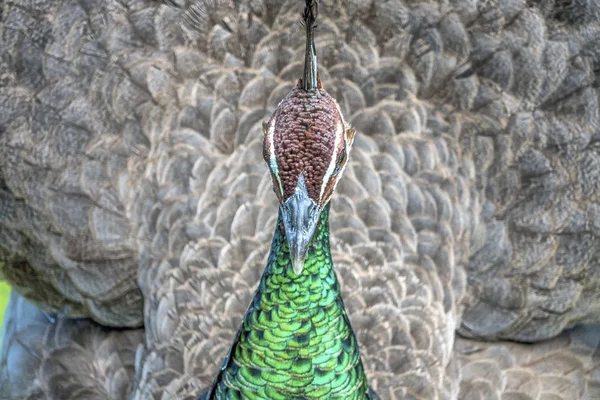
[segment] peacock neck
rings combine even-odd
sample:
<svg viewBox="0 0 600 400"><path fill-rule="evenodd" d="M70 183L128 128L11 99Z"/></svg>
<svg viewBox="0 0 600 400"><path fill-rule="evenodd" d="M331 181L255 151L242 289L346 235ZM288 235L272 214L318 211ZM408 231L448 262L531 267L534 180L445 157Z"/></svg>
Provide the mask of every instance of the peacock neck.
<svg viewBox="0 0 600 400"><path fill-rule="evenodd" d="M340 288L334 270L331 256L329 238L329 204L322 212L313 237L308 249L302 273L298 275L294 272L291 263L289 249L282 220L280 213L275 231L268 262L255 298L253 304L262 304L268 300L264 295L278 290L291 294L292 298L273 299L279 304L290 303L297 312L316 310L320 308L335 305L340 297ZM323 294L327 293L326 297L320 298L318 303L311 301L311 294L313 294L312 300L316 300L315 293Z"/></svg>
<svg viewBox="0 0 600 400"><path fill-rule="evenodd" d="M306 256L304 267L300 275L296 275L291 266L287 241L280 213L273 240L267 266L262 277L256 294L245 316L238 336L215 389L215 399L224 398L301 399L367 399L368 386L361 362L357 343L341 299L339 284L334 271L330 252L328 219L329 209L328 204L324 209Z"/></svg>

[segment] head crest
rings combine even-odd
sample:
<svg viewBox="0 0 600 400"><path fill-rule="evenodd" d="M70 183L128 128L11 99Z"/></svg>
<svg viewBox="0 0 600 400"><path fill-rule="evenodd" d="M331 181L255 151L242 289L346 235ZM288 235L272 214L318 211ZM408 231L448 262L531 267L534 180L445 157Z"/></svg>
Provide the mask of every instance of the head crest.
<svg viewBox="0 0 600 400"><path fill-rule="evenodd" d="M322 88L322 85L318 76L316 50L314 40L313 32L316 25L316 21L318 13L318 5L317 1L310 0L306 0L306 4L303 15L303 23L306 29L306 43L305 58L304 73L302 82L302 86L307 92L318 88Z"/></svg>

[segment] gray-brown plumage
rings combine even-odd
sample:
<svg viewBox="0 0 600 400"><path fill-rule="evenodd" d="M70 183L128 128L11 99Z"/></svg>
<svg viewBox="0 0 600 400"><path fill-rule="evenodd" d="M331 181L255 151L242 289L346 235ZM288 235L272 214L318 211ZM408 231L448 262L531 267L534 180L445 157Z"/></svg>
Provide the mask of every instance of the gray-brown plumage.
<svg viewBox="0 0 600 400"><path fill-rule="evenodd" d="M43 314L38 308L13 291L5 317L4 340L0 355L0 399L45 399L49 398L64 399L124 399L134 389L134 356L138 346L143 338L143 330L123 330L101 327L89 319L71 320Z"/></svg>
<svg viewBox="0 0 600 400"><path fill-rule="evenodd" d="M362 358L371 385L382 398L454 399L459 398L552 398L592 399L598 388L598 365L593 343L572 347L568 333L555 340L557 356L578 361L574 392L520 392L505 382L533 376L538 383L563 371L535 369L520 357L528 353L536 361L538 346L495 344L485 351L465 355L462 344L453 352L455 331L481 338L535 341L556 336L568 326L600 320L596 182L600 177L597 156L600 19L597 2L410 2L380 1L322 2L315 36L321 79L357 132L353 152L331 207L332 250L346 306L361 347ZM8 1L2 6L0 46L0 272L26 297L54 312L70 305L72 316L88 316L108 326L144 326L145 339L136 359L133 399L193 398L209 385L231 343L264 265L278 205L261 154L261 125L302 75L304 40L297 1L101 1Z"/></svg>
<svg viewBox="0 0 600 400"><path fill-rule="evenodd" d="M461 377L459 399L467 400L508 399L554 399L558 400L577 399L591 400L600 398L600 377L598 373L600 366L600 326L581 326L564 332L553 339L533 345L506 342L502 343L477 342L458 338L455 347L455 356L460 365Z"/></svg>
<svg viewBox="0 0 600 400"><path fill-rule="evenodd" d="M135 151L144 151L147 141L136 128L140 122L131 121L133 116L115 115L107 105L105 97L119 81L118 72L109 65L110 54L127 38L117 36L112 50L99 30L111 16L105 9L109 3L86 7L69 2L5 2L2 12L1 64L7 73L0 91L1 136L0 165L0 211L2 217L0 228L0 258L5 260L2 276L29 298L53 310L71 307L73 316L91 316L101 323L114 326L139 326L142 322L142 298L136 282L136 252L120 191L127 187L122 170L137 157ZM113 17L118 19L118 10L114 10Z"/></svg>

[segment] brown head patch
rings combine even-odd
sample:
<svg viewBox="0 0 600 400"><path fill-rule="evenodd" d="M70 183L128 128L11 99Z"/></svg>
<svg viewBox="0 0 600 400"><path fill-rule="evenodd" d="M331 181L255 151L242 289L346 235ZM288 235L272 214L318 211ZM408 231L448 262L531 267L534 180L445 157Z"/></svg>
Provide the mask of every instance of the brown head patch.
<svg viewBox="0 0 600 400"><path fill-rule="evenodd" d="M309 196L319 205L324 180L334 155L339 154L345 145L345 123L335 100L323 89L319 89L308 92L297 86L290 93L280 104L265 127L266 132L265 145L265 159L268 164L273 152L283 193L282 202L294 193L300 174L304 175ZM272 133L272 138L267 136Z"/></svg>

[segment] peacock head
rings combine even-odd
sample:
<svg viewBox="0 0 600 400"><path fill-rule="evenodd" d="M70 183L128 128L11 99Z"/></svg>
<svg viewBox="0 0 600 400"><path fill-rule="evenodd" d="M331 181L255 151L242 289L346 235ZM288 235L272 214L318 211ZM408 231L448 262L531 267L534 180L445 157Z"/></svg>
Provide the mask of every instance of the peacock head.
<svg viewBox="0 0 600 400"><path fill-rule="evenodd" d="M320 80L317 87L311 90L304 90L301 79L298 85L281 102L268 122L263 125L264 136L263 155L272 176L273 188L278 198L292 264L295 273L299 275L302 271L307 250L316 228L321 212L330 200L336 186L345 168L354 138L355 132L345 121L338 104L322 87Z"/></svg>

